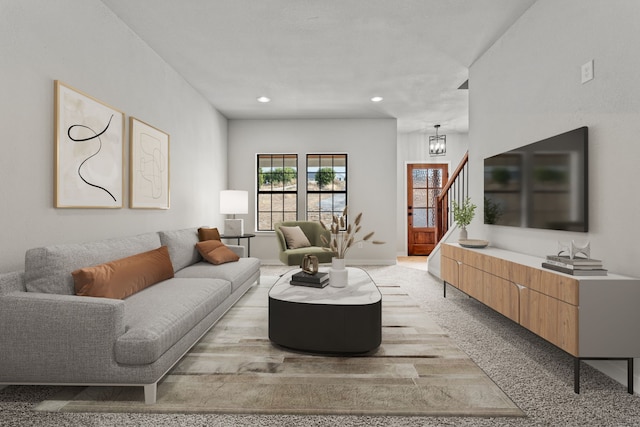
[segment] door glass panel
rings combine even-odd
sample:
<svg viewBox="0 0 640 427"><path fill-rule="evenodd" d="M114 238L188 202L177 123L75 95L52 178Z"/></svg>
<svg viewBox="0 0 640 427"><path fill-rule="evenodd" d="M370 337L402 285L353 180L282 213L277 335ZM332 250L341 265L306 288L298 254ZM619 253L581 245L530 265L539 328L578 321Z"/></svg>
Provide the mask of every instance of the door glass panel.
<svg viewBox="0 0 640 427"><path fill-rule="evenodd" d="M427 227L434 227L436 226L435 222L436 218L436 213L435 209L431 208L427 209Z"/></svg>
<svg viewBox="0 0 640 427"><path fill-rule="evenodd" d="M414 189L413 192L413 205L414 209L417 208L426 208L427 206L427 190L423 189Z"/></svg>
<svg viewBox="0 0 640 427"><path fill-rule="evenodd" d="M427 227L427 209L414 209L413 212L413 227Z"/></svg>
<svg viewBox="0 0 640 427"><path fill-rule="evenodd" d="M423 188L427 187L427 169L414 169L413 172L413 187L416 188Z"/></svg>
<svg viewBox="0 0 640 427"><path fill-rule="evenodd" d="M436 206L436 201L437 197L440 192L440 190L436 190L430 189L432 190L428 190L428 207L430 207L432 208Z"/></svg>
<svg viewBox="0 0 640 427"><path fill-rule="evenodd" d="M428 187L431 188L441 188L442 186L442 174L440 169L429 169L429 173L428 176L429 180L429 184Z"/></svg>

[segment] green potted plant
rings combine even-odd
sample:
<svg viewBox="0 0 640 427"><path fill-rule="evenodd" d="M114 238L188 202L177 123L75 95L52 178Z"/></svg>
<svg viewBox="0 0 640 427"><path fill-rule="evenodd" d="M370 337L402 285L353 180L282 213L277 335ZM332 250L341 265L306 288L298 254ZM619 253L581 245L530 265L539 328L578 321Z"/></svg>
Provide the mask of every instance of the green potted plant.
<svg viewBox="0 0 640 427"><path fill-rule="evenodd" d="M469 196L463 201L462 205L458 205L456 201L451 202L453 213L454 220L457 225L460 229L459 240L467 240L467 232L466 228L471 222L475 214L476 205L471 202Z"/></svg>

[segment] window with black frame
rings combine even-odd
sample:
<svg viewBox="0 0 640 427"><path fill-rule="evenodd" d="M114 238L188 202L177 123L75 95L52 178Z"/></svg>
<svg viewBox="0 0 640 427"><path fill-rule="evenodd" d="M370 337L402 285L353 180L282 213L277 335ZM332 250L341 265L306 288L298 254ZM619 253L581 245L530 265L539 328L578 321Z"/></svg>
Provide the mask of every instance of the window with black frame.
<svg viewBox="0 0 640 427"><path fill-rule="evenodd" d="M307 220L312 221L322 220L323 223L330 224L333 215L340 216L347 204L347 154L307 154L306 176L307 180Z"/></svg>
<svg viewBox="0 0 640 427"><path fill-rule="evenodd" d="M297 154L257 154L257 231L273 231L275 223L283 221L294 221L298 219L297 206L298 177Z"/></svg>

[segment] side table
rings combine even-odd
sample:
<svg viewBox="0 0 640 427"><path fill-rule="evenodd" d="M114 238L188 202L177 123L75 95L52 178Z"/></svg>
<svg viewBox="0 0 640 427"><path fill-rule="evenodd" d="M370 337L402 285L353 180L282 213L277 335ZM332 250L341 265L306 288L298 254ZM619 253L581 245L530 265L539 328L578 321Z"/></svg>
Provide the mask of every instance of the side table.
<svg viewBox="0 0 640 427"><path fill-rule="evenodd" d="M220 235L221 240L222 239L237 239L237 244L240 245L240 239L247 239L247 257L250 257L250 239L256 236L254 235L256 234L250 234L244 233L246 234L238 235L223 235L225 234Z"/></svg>

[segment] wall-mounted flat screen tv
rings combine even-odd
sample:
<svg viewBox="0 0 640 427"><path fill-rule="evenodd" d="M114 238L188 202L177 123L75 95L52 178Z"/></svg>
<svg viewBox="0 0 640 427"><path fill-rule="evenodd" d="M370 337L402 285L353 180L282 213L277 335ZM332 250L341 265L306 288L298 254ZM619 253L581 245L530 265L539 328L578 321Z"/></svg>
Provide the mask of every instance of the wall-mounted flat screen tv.
<svg viewBox="0 0 640 427"><path fill-rule="evenodd" d="M584 232L588 232L588 127L582 127L577 129L484 159L484 220L485 224Z"/></svg>

